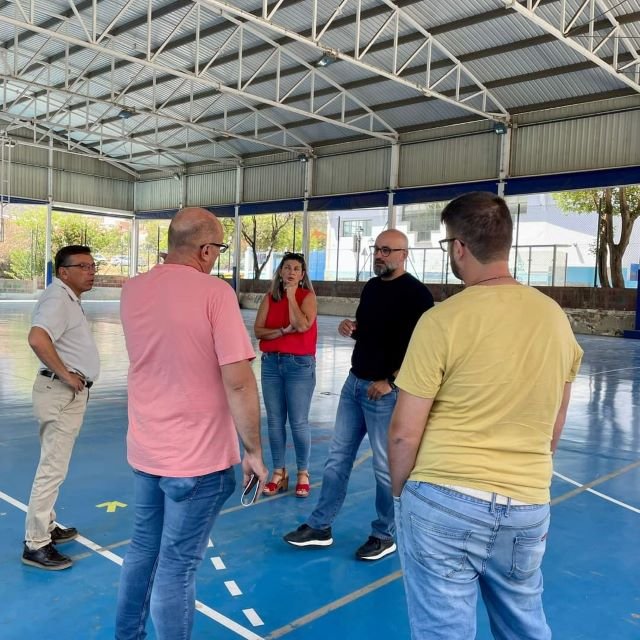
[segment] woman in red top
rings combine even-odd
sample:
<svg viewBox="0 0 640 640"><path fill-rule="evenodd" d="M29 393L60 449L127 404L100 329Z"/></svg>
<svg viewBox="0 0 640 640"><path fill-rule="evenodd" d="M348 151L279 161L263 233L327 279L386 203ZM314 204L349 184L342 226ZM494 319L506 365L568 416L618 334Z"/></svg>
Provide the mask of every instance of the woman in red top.
<svg viewBox="0 0 640 640"><path fill-rule="evenodd" d="M288 490L288 476L285 464L286 438L286 423L288 417L295 449L297 469L296 497L307 498L310 490L309 471L310 442L309 409L315 385L315 356L317 337L317 303L302 254L286 252L275 273L270 290L263 298L256 317L254 328L255 337L260 340L262 393L267 415L268 431L273 464L273 474L263 491L265 496Z"/></svg>

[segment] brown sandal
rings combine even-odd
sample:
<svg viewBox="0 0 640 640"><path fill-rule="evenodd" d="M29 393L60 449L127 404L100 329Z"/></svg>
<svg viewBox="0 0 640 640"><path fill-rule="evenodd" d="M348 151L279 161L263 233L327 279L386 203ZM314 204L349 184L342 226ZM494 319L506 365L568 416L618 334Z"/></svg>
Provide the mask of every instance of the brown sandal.
<svg viewBox="0 0 640 640"><path fill-rule="evenodd" d="M289 478L285 468L280 470L274 470L271 481L266 484L263 489L263 495L267 496L271 496L281 492L286 492L288 489Z"/></svg>
<svg viewBox="0 0 640 640"><path fill-rule="evenodd" d="M296 487L295 492L296 497L303 498L308 498L310 491L310 479L308 471L299 471L298 474ZM300 481L306 479L306 482L302 482Z"/></svg>

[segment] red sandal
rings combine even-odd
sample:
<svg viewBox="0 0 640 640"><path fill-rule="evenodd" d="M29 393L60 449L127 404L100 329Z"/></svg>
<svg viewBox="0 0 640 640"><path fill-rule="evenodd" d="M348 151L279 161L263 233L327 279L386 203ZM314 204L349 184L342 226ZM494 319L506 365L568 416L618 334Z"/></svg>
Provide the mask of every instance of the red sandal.
<svg viewBox="0 0 640 640"><path fill-rule="evenodd" d="M266 484L263 489L263 495L267 496L271 496L281 492L285 492L288 490L289 478L285 468L281 470L274 470L274 472L271 481Z"/></svg>
<svg viewBox="0 0 640 640"><path fill-rule="evenodd" d="M308 498L310 491L310 483L309 474L306 470L298 473L297 484L296 483L295 493L296 497L303 498ZM301 478L306 478L306 482L300 482Z"/></svg>

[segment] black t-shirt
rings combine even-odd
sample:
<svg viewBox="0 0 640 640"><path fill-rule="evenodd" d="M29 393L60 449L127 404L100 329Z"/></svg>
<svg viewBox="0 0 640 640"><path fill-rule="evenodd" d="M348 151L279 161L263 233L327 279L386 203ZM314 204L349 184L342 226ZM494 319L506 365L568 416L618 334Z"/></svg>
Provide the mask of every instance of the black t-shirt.
<svg viewBox="0 0 640 640"><path fill-rule="evenodd" d="M414 328L422 314L434 305L432 294L426 286L408 272L399 277L391 280L384 280L379 277L375 277L368 281L362 291L359 305L356 312L357 329L352 335L356 342L352 356L352 372L359 378L367 380L380 380L389 378L400 368Z"/></svg>

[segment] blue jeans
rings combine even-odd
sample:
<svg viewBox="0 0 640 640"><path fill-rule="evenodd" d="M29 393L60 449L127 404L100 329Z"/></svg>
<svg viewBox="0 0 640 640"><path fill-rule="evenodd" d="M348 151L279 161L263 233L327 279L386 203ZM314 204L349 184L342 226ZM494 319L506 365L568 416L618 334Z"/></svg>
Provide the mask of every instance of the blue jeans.
<svg viewBox="0 0 640 640"><path fill-rule="evenodd" d="M447 640L471 640L476 637L476 606L479 585L489 616L493 636L497 640L550 640L551 634L544 614L542 600L543 583L541 565L545 550L550 517L549 504L520 506L500 505L471 497L443 487L423 482L408 481L396 505L399 544L408 608L412 639Z"/></svg>
<svg viewBox="0 0 640 640"><path fill-rule="evenodd" d="M311 528L322 529L330 527L335 519L345 499L349 479L358 449L365 435L368 434L373 456L373 466L376 485L376 509L377 517L372 523L372 535L381 539L392 539L395 534L394 509L388 461L387 442L389 423L397 400L397 391L393 391L377 400L370 400L367 396L367 390L371 382L357 377L350 372L342 389L336 417L335 430L330 444L328 458L325 464L321 491L318 503L307 523Z"/></svg>
<svg viewBox="0 0 640 640"><path fill-rule="evenodd" d="M176 478L156 476L134 470L135 486L135 512L134 533L123 563L118 596L115 640L143 640L147 636L145 629L147 618L150 612L158 640L188 640L191 636L195 606L195 574L204 557L211 529L217 515L235 487L235 477L233 468L197 477Z"/></svg>
<svg viewBox="0 0 640 640"><path fill-rule="evenodd" d="M285 468L286 432L286 424L288 416L295 449L297 469L301 471L309 468L310 447L311 439L308 419L311 401L316 382L315 370L316 366L314 357L274 353L263 353L261 360L261 386L267 417L269 441L274 469Z"/></svg>

